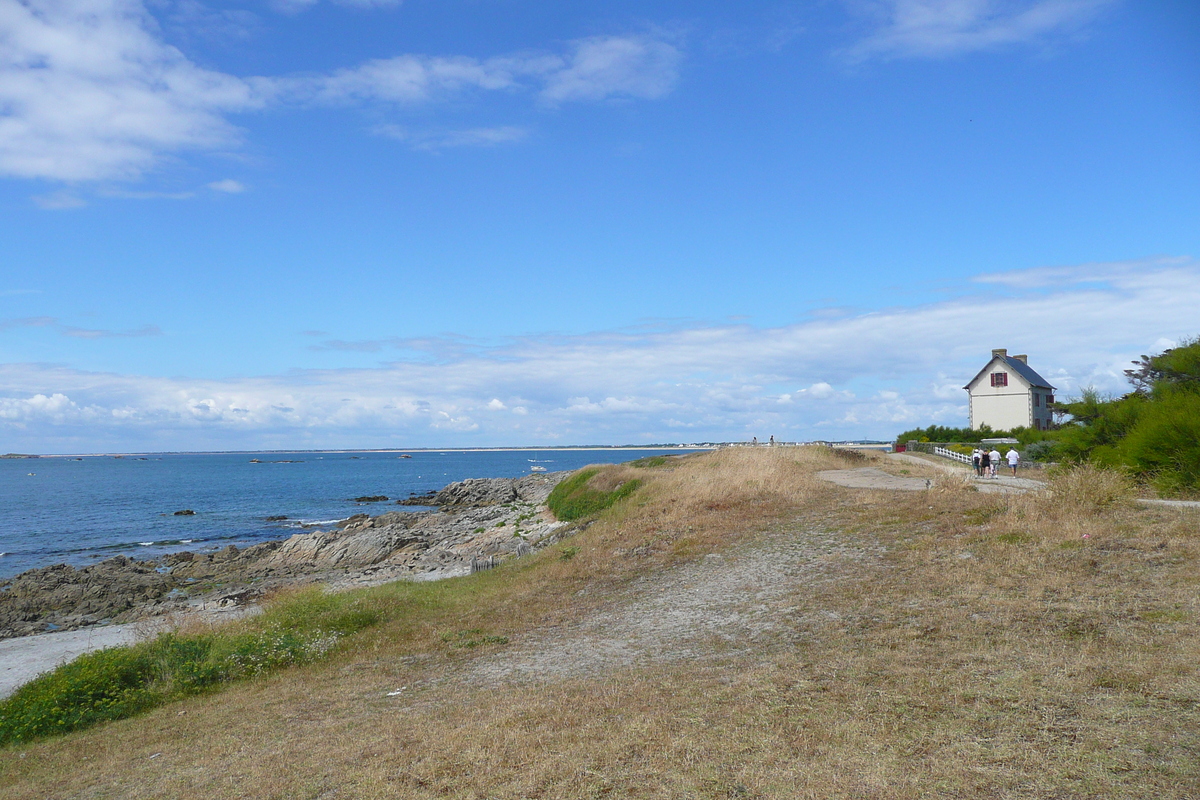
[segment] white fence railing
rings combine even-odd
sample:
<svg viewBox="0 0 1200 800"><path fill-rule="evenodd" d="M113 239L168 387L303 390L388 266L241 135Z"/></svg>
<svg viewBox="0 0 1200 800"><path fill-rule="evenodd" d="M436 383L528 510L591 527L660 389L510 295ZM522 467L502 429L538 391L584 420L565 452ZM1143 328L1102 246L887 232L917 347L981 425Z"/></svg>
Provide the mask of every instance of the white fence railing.
<svg viewBox="0 0 1200 800"><path fill-rule="evenodd" d="M934 447L934 454L948 458L968 464L972 464L972 460L971 456L941 447Z"/></svg>

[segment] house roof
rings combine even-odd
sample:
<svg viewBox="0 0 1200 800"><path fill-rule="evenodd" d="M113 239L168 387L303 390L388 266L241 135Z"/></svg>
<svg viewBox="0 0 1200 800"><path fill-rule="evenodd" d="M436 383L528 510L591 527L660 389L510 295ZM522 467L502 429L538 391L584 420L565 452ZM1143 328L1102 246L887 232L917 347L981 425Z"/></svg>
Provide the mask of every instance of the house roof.
<svg viewBox="0 0 1200 800"><path fill-rule="evenodd" d="M1056 389L1034 370L1025 363L1013 357L1003 356L996 354L963 389L967 389L989 371L994 363L998 361L1003 363L1007 367L1017 374L1033 387L1052 389Z"/></svg>

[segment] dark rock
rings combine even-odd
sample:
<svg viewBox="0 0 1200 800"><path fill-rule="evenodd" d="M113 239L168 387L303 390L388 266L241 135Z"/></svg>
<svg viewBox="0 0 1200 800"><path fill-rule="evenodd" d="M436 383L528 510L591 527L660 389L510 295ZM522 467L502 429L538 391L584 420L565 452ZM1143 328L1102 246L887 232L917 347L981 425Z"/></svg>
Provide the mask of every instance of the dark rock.
<svg viewBox="0 0 1200 800"><path fill-rule="evenodd" d="M174 516L191 516L196 514L195 510L187 509L179 510L173 513Z"/></svg>
<svg viewBox="0 0 1200 800"><path fill-rule="evenodd" d="M177 581L169 574L158 573L152 562L137 562L124 556L118 556L81 569L62 564L28 571L0 584L0 638L37 633L52 624L62 629L77 628L97 619L115 618L137 605L156 600L174 589Z"/></svg>
<svg viewBox="0 0 1200 800"><path fill-rule="evenodd" d="M409 498L398 500L395 503L399 505L418 506L427 506L431 507L437 505L437 495L433 492L429 492L421 495L412 494Z"/></svg>
<svg viewBox="0 0 1200 800"><path fill-rule="evenodd" d="M284 521L289 518L285 515L273 515L265 518L265 521L270 522Z"/></svg>
<svg viewBox="0 0 1200 800"><path fill-rule="evenodd" d="M375 496L362 496L354 498L353 501L362 503L373 502L382 502L390 500L389 496L379 495Z"/></svg>

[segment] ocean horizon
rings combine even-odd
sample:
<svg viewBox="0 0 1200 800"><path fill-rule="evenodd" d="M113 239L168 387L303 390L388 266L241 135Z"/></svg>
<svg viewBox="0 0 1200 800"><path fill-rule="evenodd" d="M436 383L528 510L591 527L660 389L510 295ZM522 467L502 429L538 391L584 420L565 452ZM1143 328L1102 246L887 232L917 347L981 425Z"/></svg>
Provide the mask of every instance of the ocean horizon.
<svg viewBox="0 0 1200 800"><path fill-rule="evenodd" d="M210 552L232 544L239 548L329 526L356 513L380 514L396 508L396 501L438 490L447 484L471 478L514 478L531 473L535 467L551 472L577 469L591 463L616 463L650 455L700 451L705 447L590 447L337 450L278 450L38 455L34 457L0 459L0 581L27 570L65 562L80 568L120 554L143 561L177 551ZM361 497L387 497L384 501L360 502Z"/></svg>

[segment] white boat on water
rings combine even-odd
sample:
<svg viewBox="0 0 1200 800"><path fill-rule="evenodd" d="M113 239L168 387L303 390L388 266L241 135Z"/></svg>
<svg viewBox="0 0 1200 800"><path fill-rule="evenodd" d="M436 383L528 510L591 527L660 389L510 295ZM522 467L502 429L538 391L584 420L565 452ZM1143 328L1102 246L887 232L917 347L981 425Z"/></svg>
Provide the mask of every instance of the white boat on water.
<svg viewBox="0 0 1200 800"><path fill-rule="evenodd" d="M529 468L533 472L546 472L548 468L538 465L533 465Z"/></svg>

